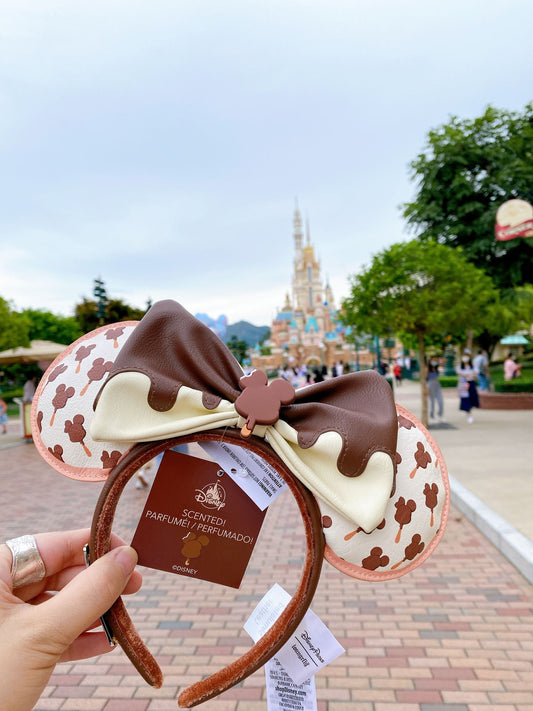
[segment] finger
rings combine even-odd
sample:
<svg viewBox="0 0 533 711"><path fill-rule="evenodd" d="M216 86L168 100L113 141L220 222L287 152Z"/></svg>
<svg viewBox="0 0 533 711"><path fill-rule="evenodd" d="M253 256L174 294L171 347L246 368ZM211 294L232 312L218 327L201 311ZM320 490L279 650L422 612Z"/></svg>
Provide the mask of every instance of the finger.
<svg viewBox="0 0 533 711"><path fill-rule="evenodd" d="M95 632L88 632L81 635L69 646L61 656L59 660L61 662L75 661L101 655L112 651L115 647L111 646L103 630Z"/></svg>
<svg viewBox="0 0 533 711"><path fill-rule="evenodd" d="M14 591L14 595L23 601L38 605L40 597L47 592L58 592L68 585L76 576L86 569L85 565L80 565L65 569L55 575L40 582L29 585ZM135 569L121 594L133 594L137 592L142 585L142 574Z"/></svg>
<svg viewBox="0 0 533 711"><path fill-rule="evenodd" d="M43 533L35 535L38 548L46 568L47 576L51 576L66 568L86 563L83 549L90 539L90 529L86 528L71 531ZM114 533L111 538L111 549L125 545L124 541Z"/></svg>
<svg viewBox="0 0 533 711"><path fill-rule="evenodd" d="M51 578L58 573L73 566L83 566L85 562L83 548L90 536L90 529L86 528L71 531L43 533L35 535L37 546L46 570L46 576L43 581L17 589L14 594L20 599L26 602L45 590L59 589L57 585ZM12 589L11 571L12 557L11 549L4 545L0 545L0 579L8 588ZM124 541L116 534L112 534L111 541L111 549L124 545Z"/></svg>
<svg viewBox="0 0 533 711"><path fill-rule="evenodd" d="M45 615L41 619L45 633L50 634L51 640L56 642L59 647L67 647L99 617L107 611L124 589L137 561L137 555L133 548L124 546L111 551L74 577L67 586L40 607L46 610Z"/></svg>
<svg viewBox="0 0 533 711"><path fill-rule="evenodd" d="M37 605L45 603L53 597L53 593L44 593L31 600L31 605ZM100 618L96 619L91 625L89 625L85 632L88 632L94 629L101 628L102 624Z"/></svg>

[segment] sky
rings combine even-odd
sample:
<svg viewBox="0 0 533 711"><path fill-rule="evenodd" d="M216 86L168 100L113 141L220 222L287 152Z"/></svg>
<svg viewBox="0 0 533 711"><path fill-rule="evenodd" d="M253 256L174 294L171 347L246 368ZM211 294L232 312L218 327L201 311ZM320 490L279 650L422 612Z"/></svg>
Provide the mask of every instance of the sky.
<svg viewBox="0 0 533 711"><path fill-rule="evenodd" d="M451 115L475 119L488 105L519 112L533 98L532 1L523 0L151 0L0 0L0 295L18 309L37 308L68 316L84 297L91 299L94 279L103 278L109 296L141 308L150 300L173 298L192 312L268 325L290 291L294 256L292 223L296 200L338 305L349 293L349 277L370 263L375 253L409 237L400 207L416 195L408 164L423 150L429 130L449 121Z"/></svg>

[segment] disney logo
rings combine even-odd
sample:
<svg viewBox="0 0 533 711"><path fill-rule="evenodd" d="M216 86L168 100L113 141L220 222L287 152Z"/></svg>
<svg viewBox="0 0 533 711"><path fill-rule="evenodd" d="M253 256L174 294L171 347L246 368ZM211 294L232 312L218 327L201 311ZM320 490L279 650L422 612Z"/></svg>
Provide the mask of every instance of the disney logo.
<svg viewBox="0 0 533 711"><path fill-rule="evenodd" d="M302 640L306 643L308 647L310 652L312 652L321 663L324 663L324 660L320 653L320 648L314 646L312 642L311 637L307 631L304 631L301 635Z"/></svg>

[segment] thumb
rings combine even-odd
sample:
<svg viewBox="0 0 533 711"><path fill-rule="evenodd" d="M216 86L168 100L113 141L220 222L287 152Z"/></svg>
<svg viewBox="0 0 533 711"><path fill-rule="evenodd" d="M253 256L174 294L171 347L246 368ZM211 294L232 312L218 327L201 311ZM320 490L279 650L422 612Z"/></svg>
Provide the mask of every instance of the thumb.
<svg viewBox="0 0 533 711"><path fill-rule="evenodd" d="M137 553L132 547L123 546L112 550L100 558L70 581L68 585L42 606L46 608L47 619L53 639L57 639L59 646L66 648L82 633L109 609L122 592L137 563Z"/></svg>

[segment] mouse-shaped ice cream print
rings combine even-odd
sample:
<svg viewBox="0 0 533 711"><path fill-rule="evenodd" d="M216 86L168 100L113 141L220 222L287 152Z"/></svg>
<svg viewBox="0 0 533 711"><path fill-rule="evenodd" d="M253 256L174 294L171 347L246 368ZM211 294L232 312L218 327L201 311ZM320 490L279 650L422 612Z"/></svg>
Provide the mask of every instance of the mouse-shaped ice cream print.
<svg viewBox="0 0 533 711"><path fill-rule="evenodd" d="M105 361L101 357L94 360L92 366L87 372L88 382L80 392L80 396L83 396L87 391L92 382L101 380L110 370L113 365L113 361Z"/></svg>
<svg viewBox="0 0 533 711"><path fill-rule="evenodd" d="M188 566L191 560L200 556L202 548L208 545L210 539L205 535L201 535L197 537L195 533L190 532L182 539L184 543L180 553L186 557L185 565Z"/></svg>
<svg viewBox="0 0 533 711"><path fill-rule="evenodd" d="M389 558L387 555L383 555L383 551L381 547L375 547L371 549L370 555L366 558L362 560L362 567L368 570L374 571L379 567L383 567L387 566L389 562Z"/></svg>
<svg viewBox="0 0 533 711"><path fill-rule="evenodd" d="M414 455L416 463L416 467L412 470L410 474L410 478L414 478L416 473L419 468L426 469L428 465L432 460L431 456L425 449L423 443L419 441L417 444L417 450Z"/></svg>
<svg viewBox="0 0 533 711"><path fill-rule="evenodd" d="M119 345L117 340L123 335L124 331L124 327L118 327L107 330L105 333L105 339L113 341L113 347L117 349Z"/></svg>
<svg viewBox="0 0 533 711"><path fill-rule="evenodd" d="M53 426L55 418L56 412L60 409L64 408L69 398L73 397L75 393L75 389L71 386L67 388L65 384L62 383L57 386L56 390L56 394L52 400L52 404L54 409L50 422L50 426Z"/></svg>
<svg viewBox="0 0 533 711"><path fill-rule="evenodd" d="M435 483L430 484L426 482L423 492L425 496L426 501L426 505L431 511L430 527L433 527L434 523L434 509L437 505L438 501L438 485Z"/></svg>
<svg viewBox="0 0 533 711"><path fill-rule="evenodd" d="M120 451L114 450L111 452L104 450L100 458L104 469L111 469L115 467L123 454Z"/></svg>
<svg viewBox="0 0 533 711"><path fill-rule="evenodd" d="M92 456L91 452L87 447L84 442L87 432L83 426L84 422L84 417L80 413L74 416L72 421L66 420L64 428L65 433L69 436L71 442L76 443L80 443L88 457Z"/></svg>
<svg viewBox="0 0 533 711"><path fill-rule="evenodd" d="M408 560L411 561L424 550L425 544L421 540L421 534L414 534L409 545L405 547L404 552L404 558L400 561L392 566L391 571L397 568L401 565Z"/></svg>
<svg viewBox="0 0 533 711"><path fill-rule="evenodd" d="M243 391L236 399L234 405L237 412L243 417L247 418L241 430L241 435L245 438L249 438L256 425L274 425L279 418L280 409L281 405L288 405L294 400L295 394L293 386L287 381L280 378L273 380L269 385L267 376L263 371L255 370L250 375L241 377L239 381L239 385Z"/></svg>
<svg viewBox="0 0 533 711"><path fill-rule="evenodd" d="M76 374L80 372L81 362L90 355L91 351L96 347L96 343L94 343L87 346L81 345L76 352L75 359L78 364L76 368Z"/></svg>
<svg viewBox="0 0 533 711"><path fill-rule="evenodd" d="M358 528L350 532L344 536L344 540L347 541L351 540L357 533L361 532L366 533L362 527L358 527ZM381 530L385 527L386 523L386 519L384 518L378 526L374 529L372 530Z"/></svg>
<svg viewBox="0 0 533 711"><path fill-rule="evenodd" d="M55 381L59 375L65 372L68 368L67 364L62 363L55 368L50 374L42 389L41 396L45 389L48 384Z"/></svg>
<svg viewBox="0 0 533 711"><path fill-rule="evenodd" d="M404 428L408 430L412 429L415 425L411 420L406 417L402 415L398 415L398 424L399 428Z"/></svg>
<svg viewBox="0 0 533 711"><path fill-rule="evenodd" d="M63 458L63 448L60 444L56 444L52 449L52 447L48 447L48 451L57 459L62 462L64 461Z"/></svg>
<svg viewBox="0 0 533 711"><path fill-rule="evenodd" d="M410 499L406 501L404 497L400 497L394 504L396 509L395 519L399 525L399 530L395 539L396 544L400 541L403 526L408 524L411 522L412 514L416 509L416 504L414 500Z"/></svg>

